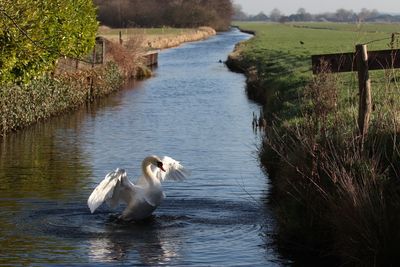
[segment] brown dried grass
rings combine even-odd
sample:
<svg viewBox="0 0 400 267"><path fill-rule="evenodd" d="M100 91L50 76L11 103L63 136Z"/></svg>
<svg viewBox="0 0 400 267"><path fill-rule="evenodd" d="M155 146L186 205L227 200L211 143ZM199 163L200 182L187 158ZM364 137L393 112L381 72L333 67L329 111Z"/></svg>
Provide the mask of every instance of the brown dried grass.
<svg viewBox="0 0 400 267"><path fill-rule="evenodd" d="M271 161L279 159L279 166L272 177L274 187L272 197L278 216L280 242L296 251L301 251L327 258L333 254L343 265L360 266L390 266L399 261L398 246L400 235L398 228L400 221L400 146L397 120L393 117L400 109L400 103L388 97L390 91L381 93L387 97L382 97L374 114L363 150L360 149L360 141L356 124L356 114L344 114L338 107L338 83L337 76L325 71L313 80L304 90L302 119L295 123L276 123L268 128L265 141L267 145L264 154L264 161L271 167ZM396 90L391 84L390 93Z"/></svg>
<svg viewBox="0 0 400 267"><path fill-rule="evenodd" d="M107 42L106 47L106 52L107 56L106 61L114 61L118 66L121 72L126 79L136 78L138 73L139 69L144 67L144 60L143 56L146 50L143 47L143 36L138 35L138 36L128 39L128 41L122 43L122 44L114 42Z"/></svg>

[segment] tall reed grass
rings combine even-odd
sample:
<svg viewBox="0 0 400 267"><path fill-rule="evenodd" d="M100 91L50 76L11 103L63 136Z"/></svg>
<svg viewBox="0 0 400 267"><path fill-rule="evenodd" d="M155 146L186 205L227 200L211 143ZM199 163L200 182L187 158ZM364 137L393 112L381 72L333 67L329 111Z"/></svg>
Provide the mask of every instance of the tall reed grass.
<svg viewBox="0 0 400 267"><path fill-rule="evenodd" d="M357 109L355 105L357 96L351 89L347 91L348 95L343 95L342 83L337 76L327 71L313 79L309 85L305 87L301 100L301 116L291 121L281 121L277 120L268 128L262 153L262 159L270 172L274 187L272 198L279 222L278 239L282 246L296 252L305 252L326 259L335 259L340 264L354 266L391 266L400 260L398 245L400 241L400 178L400 149L398 120L400 109L400 101L395 101L400 89L393 80L394 71L388 71L386 84L374 93L375 107L364 149L361 149L359 132L357 128ZM343 100L338 101L340 93Z"/></svg>

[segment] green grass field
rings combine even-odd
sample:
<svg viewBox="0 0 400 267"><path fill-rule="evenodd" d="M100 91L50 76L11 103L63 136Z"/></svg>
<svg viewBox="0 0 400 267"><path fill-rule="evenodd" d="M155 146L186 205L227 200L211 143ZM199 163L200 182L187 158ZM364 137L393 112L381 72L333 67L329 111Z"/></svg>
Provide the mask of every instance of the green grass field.
<svg viewBox="0 0 400 267"><path fill-rule="evenodd" d="M385 38L384 40L373 42L369 45L370 49L388 49L392 32L400 32L400 24L367 24L358 26L354 24L330 23L307 23L285 24L259 23L249 23L241 22L239 23L233 23L244 29L252 30L257 32L257 36L249 44L253 49L270 49L287 53L299 55L307 55L323 53L336 53L353 51L356 44L365 43ZM300 44L300 41L304 42L304 46Z"/></svg>
<svg viewBox="0 0 400 267"><path fill-rule="evenodd" d="M241 44L240 50L246 64L256 66L259 72L262 83L267 87L273 87L285 95L284 100L300 95L299 89L303 86L312 78L311 65L311 55L337 53L354 52L356 44L368 44L368 51L388 49L391 47L392 33L400 32L400 24L364 24L360 25L339 23L299 23L283 24L238 22L233 24L243 29L255 31L257 35L249 41ZM378 92L388 86L388 80L394 81L398 71L371 71L370 74L376 100L380 99ZM356 73L339 74L346 91L350 89L357 93ZM395 48L400 48L399 42L400 34L395 34L396 39L393 44ZM292 115L291 111L283 111Z"/></svg>

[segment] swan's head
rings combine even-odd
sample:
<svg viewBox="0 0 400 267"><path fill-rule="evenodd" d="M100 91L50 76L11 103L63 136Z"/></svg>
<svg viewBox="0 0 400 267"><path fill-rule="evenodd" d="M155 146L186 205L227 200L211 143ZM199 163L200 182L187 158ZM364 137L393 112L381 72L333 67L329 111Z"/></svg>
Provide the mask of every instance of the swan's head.
<svg viewBox="0 0 400 267"><path fill-rule="evenodd" d="M155 155L151 156L150 156L146 158L144 162L148 161L148 162L165 172L165 170L163 166L163 162L161 160L158 156L153 156Z"/></svg>
<svg viewBox="0 0 400 267"><path fill-rule="evenodd" d="M157 161L157 165L156 166L160 169L165 172L165 169L163 167L163 163L161 161Z"/></svg>

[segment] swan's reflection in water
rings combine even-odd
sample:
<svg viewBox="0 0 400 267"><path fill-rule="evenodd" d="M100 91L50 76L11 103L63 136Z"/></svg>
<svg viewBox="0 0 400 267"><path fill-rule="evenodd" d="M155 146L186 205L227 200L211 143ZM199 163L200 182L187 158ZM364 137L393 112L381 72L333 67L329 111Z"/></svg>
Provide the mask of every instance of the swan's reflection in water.
<svg viewBox="0 0 400 267"><path fill-rule="evenodd" d="M179 228L161 223L165 218L159 218L153 217L142 222L126 222L116 221L109 223L105 226L105 232L101 237L89 240L89 257L90 261L103 263L118 262L135 259L145 265L154 265L165 264L172 261L179 262L181 246L182 244L181 237L179 233Z"/></svg>

